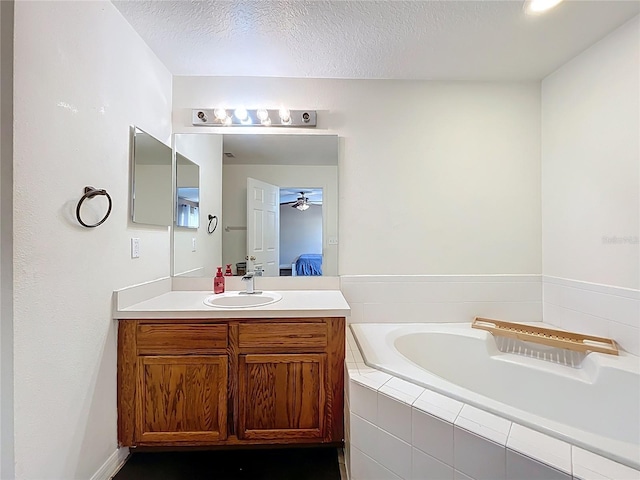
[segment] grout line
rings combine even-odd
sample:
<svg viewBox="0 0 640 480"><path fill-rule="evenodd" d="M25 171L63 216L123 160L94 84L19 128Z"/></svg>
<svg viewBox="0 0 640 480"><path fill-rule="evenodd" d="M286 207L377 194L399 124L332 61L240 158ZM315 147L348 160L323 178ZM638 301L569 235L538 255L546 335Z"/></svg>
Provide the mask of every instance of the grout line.
<svg viewBox="0 0 640 480"><path fill-rule="evenodd" d="M639 299L640 290L626 287L622 287L595 283L577 280L568 279L560 277L542 275L542 284L548 283L547 284L559 286L596 293L635 300Z"/></svg>
<svg viewBox="0 0 640 480"><path fill-rule="evenodd" d="M633 328L638 328L627 324L614 320L610 318L604 317L599 316L592 313L588 313L581 310L577 310L573 308L571 308L549 301L545 301L542 303L546 303L550 305L570 311L598 319L608 321L614 322L619 324L629 326Z"/></svg>

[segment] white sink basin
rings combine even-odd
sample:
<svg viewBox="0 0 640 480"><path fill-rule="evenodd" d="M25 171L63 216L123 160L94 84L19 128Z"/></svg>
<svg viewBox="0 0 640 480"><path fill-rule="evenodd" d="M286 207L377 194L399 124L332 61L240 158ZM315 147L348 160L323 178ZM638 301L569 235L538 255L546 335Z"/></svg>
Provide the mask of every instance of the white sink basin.
<svg viewBox="0 0 640 480"><path fill-rule="evenodd" d="M209 306L223 308L246 308L262 306L277 302L282 299L282 295L275 292L264 291L252 294L247 294L243 292L227 292L220 294L209 295L204 301L205 304Z"/></svg>

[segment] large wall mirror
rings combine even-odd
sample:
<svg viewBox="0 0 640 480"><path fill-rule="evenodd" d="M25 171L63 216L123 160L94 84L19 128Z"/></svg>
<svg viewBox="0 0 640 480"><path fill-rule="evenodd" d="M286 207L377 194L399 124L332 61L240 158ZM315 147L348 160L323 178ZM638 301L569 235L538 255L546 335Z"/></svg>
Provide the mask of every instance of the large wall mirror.
<svg viewBox="0 0 640 480"><path fill-rule="evenodd" d="M241 274L247 269L253 269L265 276L338 276L338 139L337 135L279 134L175 134L175 150L201 166L200 193L202 199L212 190L220 194L221 203L219 212L206 210L201 203L200 208L202 222L198 232L205 230L207 214L219 216L219 226L214 235L219 234L220 243L217 247L213 238L205 243L213 248L198 268L194 263L182 264L186 258L195 256L188 239L179 239L182 229L174 228L174 275L213 275L216 267L230 265L234 274ZM210 155L205 155L208 167L184 152L183 145L201 141L206 138L213 149ZM257 259L246 264L246 255Z"/></svg>
<svg viewBox="0 0 640 480"><path fill-rule="evenodd" d="M131 126L131 211L132 221L136 223L165 226L172 226L172 194L173 190L172 179L172 151L170 147L139 128Z"/></svg>

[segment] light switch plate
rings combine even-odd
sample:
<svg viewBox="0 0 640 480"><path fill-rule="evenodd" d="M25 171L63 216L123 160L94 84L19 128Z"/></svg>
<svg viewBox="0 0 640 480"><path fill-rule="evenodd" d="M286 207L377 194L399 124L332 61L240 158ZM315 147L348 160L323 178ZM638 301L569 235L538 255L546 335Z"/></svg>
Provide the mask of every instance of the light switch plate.
<svg viewBox="0 0 640 480"><path fill-rule="evenodd" d="M138 238L131 238L131 257L132 259L141 257L140 256L140 239Z"/></svg>

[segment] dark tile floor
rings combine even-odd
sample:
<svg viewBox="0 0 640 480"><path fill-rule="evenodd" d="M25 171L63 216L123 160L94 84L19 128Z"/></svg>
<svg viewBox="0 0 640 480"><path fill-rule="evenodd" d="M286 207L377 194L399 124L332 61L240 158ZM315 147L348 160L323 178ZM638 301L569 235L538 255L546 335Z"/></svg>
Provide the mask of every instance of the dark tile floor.
<svg viewBox="0 0 640 480"><path fill-rule="evenodd" d="M229 450L207 451L161 452L137 452L132 454L113 480L340 480L340 469L337 449L331 448L296 448L292 449Z"/></svg>

